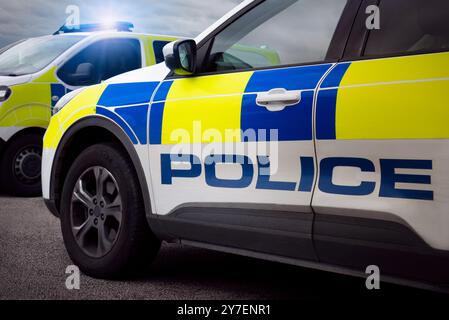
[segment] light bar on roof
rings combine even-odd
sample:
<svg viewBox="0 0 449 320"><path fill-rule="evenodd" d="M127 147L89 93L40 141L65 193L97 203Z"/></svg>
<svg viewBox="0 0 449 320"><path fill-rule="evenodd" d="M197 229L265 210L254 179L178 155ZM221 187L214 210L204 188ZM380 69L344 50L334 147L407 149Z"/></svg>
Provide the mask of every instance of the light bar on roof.
<svg viewBox="0 0 449 320"><path fill-rule="evenodd" d="M54 33L54 35L60 34L80 32L91 32L100 31L113 30L121 32L132 32L134 28L134 24L129 22L114 22L110 23L102 23L82 24L74 26L63 25L59 30Z"/></svg>

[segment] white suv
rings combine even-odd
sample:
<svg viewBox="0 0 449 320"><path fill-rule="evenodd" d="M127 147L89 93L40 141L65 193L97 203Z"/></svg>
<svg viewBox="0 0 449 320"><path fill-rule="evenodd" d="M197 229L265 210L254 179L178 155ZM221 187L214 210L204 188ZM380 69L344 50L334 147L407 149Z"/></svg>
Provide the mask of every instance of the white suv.
<svg viewBox="0 0 449 320"><path fill-rule="evenodd" d="M61 218L64 240L71 258L88 274L99 277L113 277L140 266L155 256L161 240L181 242L185 244L333 271L363 275L368 265L380 267L383 280L404 281L442 287L449 285L449 41L449 2L445 0L365 0L266 0L244 2L195 39L175 42L164 47L165 63L122 75L104 83L78 92L59 103L44 140L43 182L44 196L50 209ZM380 29L370 28L370 9L375 3L381 12ZM404 7L409 13L397 14Z"/></svg>

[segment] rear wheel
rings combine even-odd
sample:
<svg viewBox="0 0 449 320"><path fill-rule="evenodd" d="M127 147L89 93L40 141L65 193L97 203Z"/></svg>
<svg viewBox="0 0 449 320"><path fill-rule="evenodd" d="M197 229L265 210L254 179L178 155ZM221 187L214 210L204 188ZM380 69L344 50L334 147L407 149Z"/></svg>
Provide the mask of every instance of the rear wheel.
<svg viewBox="0 0 449 320"><path fill-rule="evenodd" d="M41 172L42 150L42 136L37 134L25 134L14 139L6 148L3 156L2 165L2 181L3 189L9 194L16 196L30 197L42 195L41 186Z"/></svg>
<svg viewBox="0 0 449 320"><path fill-rule="evenodd" d="M68 253L74 262L85 274L100 278L115 278L129 276L141 271L155 258L160 246L160 242L152 233L147 222L142 198L136 174L126 155L112 145L108 144L99 144L84 150L75 161L68 173L64 184L61 202L61 223L64 240Z"/></svg>

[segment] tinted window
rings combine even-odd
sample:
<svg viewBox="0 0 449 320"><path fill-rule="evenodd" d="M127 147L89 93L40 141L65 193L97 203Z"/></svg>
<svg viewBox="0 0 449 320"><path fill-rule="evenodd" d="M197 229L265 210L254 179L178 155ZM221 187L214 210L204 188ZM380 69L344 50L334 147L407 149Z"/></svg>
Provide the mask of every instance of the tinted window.
<svg viewBox="0 0 449 320"><path fill-rule="evenodd" d="M449 0L383 0L380 4L380 29L370 31L364 56L398 54L425 51L440 51L449 49Z"/></svg>
<svg viewBox="0 0 449 320"><path fill-rule="evenodd" d="M243 16L216 36L205 71L237 70L293 64L301 64L311 62L317 62L325 60L329 47L347 0L267 0Z"/></svg>
<svg viewBox="0 0 449 320"><path fill-rule="evenodd" d="M81 51L68 61L58 72L58 76L66 83L73 86L82 86L96 84L115 76L126 72L141 68L141 51L140 42L136 39L115 39L113 40L102 40L94 43Z"/></svg>
<svg viewBox="0 0 449 320"><path fill-rule="evenodd" d="M155 60L157 64L163 62L164 62L163 47L167 44L171 42L167 41L163 41L157 40L153 42L153 48L155 56Z"/></svg>

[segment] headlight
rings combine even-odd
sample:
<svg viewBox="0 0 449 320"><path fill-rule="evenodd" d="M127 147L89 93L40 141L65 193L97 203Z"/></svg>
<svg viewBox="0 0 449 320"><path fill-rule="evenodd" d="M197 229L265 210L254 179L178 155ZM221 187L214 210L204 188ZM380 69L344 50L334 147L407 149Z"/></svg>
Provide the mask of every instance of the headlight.
<svg viewBox="0 0 449 320"><path fill-rule="evenodd" d="M5 101L10 97L11 93L11 89L9 87L5 86L0 86L0 102L4 102Z"/></svg>
<svg viewBox="0 0 449 320"><path fill-rule="evenodd" d="M74 98L81 92L85 89L83 88L81 88L73 91L65 95L59 100L55 106L52 111L52 115L55 115Z"/></svg>

